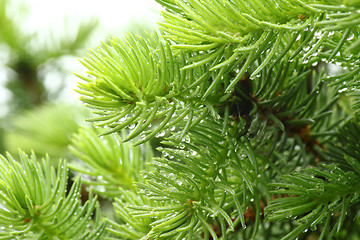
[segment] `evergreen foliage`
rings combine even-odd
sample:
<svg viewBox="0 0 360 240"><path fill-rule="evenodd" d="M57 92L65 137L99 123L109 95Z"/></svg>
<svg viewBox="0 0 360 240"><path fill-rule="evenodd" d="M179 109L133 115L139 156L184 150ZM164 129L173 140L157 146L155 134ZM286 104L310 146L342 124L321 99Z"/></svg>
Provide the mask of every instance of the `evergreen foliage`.
<svg viewBox="0 0 360 240"><path fill-rule="evenodd" d="M121 189L134 189L133 183L141 181L142 177L139 173L145 169L144 163L150 161L152 157L152 152L150 146L147 144L147 156L143 157L140 147L133 147L129 144L125 143L121 143L121 139L119 135L107 135L100 139L95 129L83 127L79 129L79 133L74 136L72 145L70 148L73 154L82 161L70 164L70 168L71 168L78 172L83 173L89 176L95 177L95 180L83 181L87 185L93 185L93 191L105 197L110 197L120 196ZM96 187L100 185L100 189Z"/></svg>
<svg viewBox="0 0 360 240"><path fill-rule="evenodd" d="M1 213L0 224L1 222L0 235L1 239L100 239L101 235L104 235L104 224L100 222L99 216L97 213L94 220L94 228L90 229L90 222L93 222L91 218L94 211L99 212L99 206L95 197L90 196L89 200L83 205L80 198L81 180L77 177L68 194L66 194L67 180L67 168L65 162L60 162L57 172L51 167L48 158L38 161L34 153L30 158L24 152L19 152L20 162L15 161L9 153L6 157L0 157L1 165L1 179L0 183Z"/></svg>
<svg viewBox="0 0 360 240"><path fill-rule="evenodd" d="M17 154L19 145L25 153L31 153L32 150L39 156L44 156L49 153L50 157L57 166L58 157L66 157L69 155L67 147L71 142L72 134L78 131L78 129L82 120L87 114L87 110L75 105L45 104L35 109L25 111L20 115L13 119L5 134L5 148L14 155Z"/></svg>
<svg viewBox="0 0 360 240"><path fill-rule="evenodd" d="M360 237L360 201L359 107L360 49L360 0L280 0L276 1L254 0L156 0L165 8L159 30L142 37L129 34L123 42L116 38L102 44L81 61L89 70L80 77L79 90L82 102L98 116L88 118L98 129L82 128L73 138L71 151L78 159L70 167L88 178L82 181L96 193L113 201L116 219L109 218L100 223L98 218L88 226L94 230L86 236L91 239L97 237L96 233L108 234L107 239L292 239L312 237L319 239L356 239ZM73 239L80 239L90 213L95 207L96 201L91 194L84 208L61 200L77 195L80 182L78 177L66 198L63 190L39 192L39 189L49 189L48 185L42 185L44 176L56 176L48 171L17 172L14 178L10 178L10 169L22 166L27 170L35 164L22 154L22 165L13 163L2 165L2 179L24 179L24 174L39 186L33 191L15 187L14 194L20 205L6 207L23 218L13 220L16 231L0 230L1 234L16 234L21 231L35 234L51 234L37 225L36 230L22 220L28 214L31 222L38 222L33 206L45 204L46 209L55 208L51 214L59 214L60 224L74 223L75 216L62 221L61 214L70 213L71 205L80 210L84 220L67 231L60 227L63 234L79 234ZM53 186L64 185L66 171L59 167L57 178L51 177ZM1 210L0 219L5 219L11 214ZM59 212L59 203L65 210ZM108 225L103 233L104 224Z"/></svg>

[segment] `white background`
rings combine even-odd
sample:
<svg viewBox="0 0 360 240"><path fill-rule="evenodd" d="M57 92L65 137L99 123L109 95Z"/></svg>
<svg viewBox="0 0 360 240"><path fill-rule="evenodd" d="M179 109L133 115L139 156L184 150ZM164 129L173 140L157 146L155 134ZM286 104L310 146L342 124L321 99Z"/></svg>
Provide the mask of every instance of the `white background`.
<svg viewBox="0 0 360 240"><path fill-rule="evenodd" d="M41 46L42 42L47 43L51 37L63 36L75 34L77 28L80 22L85 22L94 18L99 20L99 26L86 47L94 49L100 42L114 36L120 37L130 30L131 22L156 27L156 22L160 20L160 6L153 0L9 0L10 6L7 10L7 15L14 19L22 31L37 35L33 45ZM68 101L75 102L78 97L73 89L76 88L76 83L78 79L72 73L80 73L85 71L79 62L73 58L68 58L62 63L69 74L65 76L49 72L46 76L45 83L47 87L56 86L62 81L66 82L66 88L61 98L62 101ZM6 115L10 110L7 105L10 98L11 94L4 86L8 78L4 67L9 53L5 47L0 45L0 117ZM86 49L84 49L84 57L86 53Z"/></svg>

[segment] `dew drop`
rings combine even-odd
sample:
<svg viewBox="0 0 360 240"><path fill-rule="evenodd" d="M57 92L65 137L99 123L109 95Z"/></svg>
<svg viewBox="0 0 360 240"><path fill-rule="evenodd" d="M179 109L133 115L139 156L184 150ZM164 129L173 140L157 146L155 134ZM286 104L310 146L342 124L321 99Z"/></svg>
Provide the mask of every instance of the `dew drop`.
<svg viewBox="0 0 360 240"><path fill-rule="evenodd" d="M347 41L349 41L353 40L354 36L354 34L353 34L347 38Z"/></svg>
<svg viewBox="0 0 360 240"><path fill-rule="evenodd" d="M187 143L190 143L191 140L189 136L186 136L181 140Z"/></svg>
<svg viewBox="0 0 360 240"><path fill-rule="evenodd" d="M311 225L310 227L311 231L316 231L317 230L317 226L315 225Z"/></svg>
<svg viewBox="0 0 360 240"><path fill-rule="evenodd" d="M162 137L164 137L166 132L164 131L159 132L156 136L157 138Z"/></svg>
<svg viewBox="0 0 360 240"><path fill-rule="evenodd" d="M316 31L314 34L314 35L317 39L321 38L322 34L322 31Z"/></svg>
<svg viewBox="0 0 360 240"><path fill-rule="evenodd" d="M198 153L196 151L190 150L190 154L193 156L194 156Z"/></svg>
<svg viewBox="0 0 360 240"><path fill-rule="evenodd" d="M340 93L344 92L348 90L348 88L344 87L346 88L343 88L337 91Z"/></svg>

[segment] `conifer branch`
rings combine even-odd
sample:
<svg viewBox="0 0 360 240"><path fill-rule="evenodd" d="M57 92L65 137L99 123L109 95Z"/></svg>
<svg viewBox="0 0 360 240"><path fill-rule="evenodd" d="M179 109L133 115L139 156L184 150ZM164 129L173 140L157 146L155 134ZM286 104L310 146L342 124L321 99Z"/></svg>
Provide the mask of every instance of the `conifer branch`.
<svg viewBox="0 0 360 240"><path fill-rule="evenodd" d="M95 217L95 221L91 220L94 211L98 213L99 207L96 198L91 195L88 201L83 205L81 204L80 193L81 180L77 177L68 194L66 193L67 179L67 167L66 162L60 162L58 168L57 173L51 166L48 158L38 161L33 153L30 158L24 152L19 152L20 162L15 161L9 153L6 157L0 156L1 165L0 170L1 179L0 184L1 198L0 221L0 236L4 239L22 238L31 239L100 239L106 235L104 223L101 222L99 217Z"/></svg>
<svg viewBox="0 0 360 240"><path fill-rule="evenodd" d="M358 1L296 0L287 1L157 0L166 8L163 12L164 22L160 23L161 32L151 34L144 38L129 35L125 41L112 40L110 45L104 44L95 52L91 52L82 62L89 70L89 77L81 76L84 81L79 84L82 101L100 115L88 120L105 129L106 138L116 139L115 147L127 146L127 141L136 146L160 138L159 156L145 162L151 168L143 168L133 163L128 153L122 159L130 173L145 169L140 176L128 178L115 172L107 165L116 163L119 156L105 158L100 155L113 153L115 149L107 147L108 142L97 139L95 132L79 134L73 144L73 152L86 163L79 171L95 176L106 175L108 186L117 188L112 196L115 200L114 207L120 221L109 220L108 230L113 236L128 239L237 239L241 234L244 239L256 239L260 236L294 239L313 231L319 231L318 238L340 236L343 226L350 221L345 216L358 208L358 155L357 118L359 102L359 50L359 6ZM290 231L277 227L276 222L266 226L265 221L283 221ZM334 63L342 68L331 74Z"/></svg>
<svg viewBox="0 0 360 240"><path fill-rule="evenodd" d="M121 138L119 134L107 135L99 138L98 134L95 129L89 128L80 128L79 133L74 136L70 148L72 152L81 162L70 164L70 168L84 174L96 179L83 180L84 184L92 186L93 191L103 196L110 197L119 196L121 189L125 189L134 190L134 182L139 182L143 181L140 172L145 169L144 162L149 162L152 156L152 151L149 145L146 146L147 157L144 160L140 147L133 147L127 143L121 143ZM124 131L122 135L125 135Z"/></svg>

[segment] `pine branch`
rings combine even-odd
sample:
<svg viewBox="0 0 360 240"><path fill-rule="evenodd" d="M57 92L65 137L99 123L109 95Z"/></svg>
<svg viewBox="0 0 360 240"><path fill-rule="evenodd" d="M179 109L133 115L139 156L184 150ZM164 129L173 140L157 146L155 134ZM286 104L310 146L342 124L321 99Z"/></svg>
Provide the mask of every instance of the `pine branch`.
<svg viewBox="0 0 360 240"><path fill-rule="evenodd" d="M110 45L104 44L96 52L92 52L82 62L89 70L90 77L80 76L85 82L79 83L82 101L99 116L89 120L103 128L108 135L101 141L94 132L83 131L74 138L73 151L86 165L78 171L94 176L104 176L105 182L99 181L115 199L114 207L119 221L110 220L109 230L114 236L126 239L235 239L241 235L243 239L272 238L294 239L322 224L321 239L329 232L329 238L340 235L342 228L351 220L346 220L346 214L358 210L358 129L355 110L358 105L358 32L358 1L261 1L157 0L167 9L162 13L166 22L160 23L163 32L142 38L129 35L125 41L112 40ZM127 141L136 146L157 139L163 140L158 148L161 155L145 162L151 166L139 176L141 158L131 159L126 150L122 150L126 156L113 155L116 149L127 146ZM263 221L286 220L286 228L274 223L268 226ZM126 168L135 175L128 178L115 170ZM329 68L334 63L343 68L331 75ZM127 164L118 164L119 157ZM265 206L267 219L262 218ZM138 180L134 188L128 187ZM111 193L113 185L117 190Z"/></svg>
<svg viewBox="0 0 360 240"><path fill-rule="evenodd" d="M127 189L134 190L134 183L143 181L140 172L145 169L144 162L149 162L152 156L152 151L149 145L146 146L147 157L143 158L140 147L133 147L127 143L121 143L121 137L117 134L109 135L99 138L98 133L93 128L81 128L78 133L73 138L70 148L73 154L81 160L81 163L74 163L70 164L70 168L76 171L90 176L94 178L84 182L84 184L92 186L91 189L101 195L108 197L112 197L121 195L121 189ZM123 136L126 136L123 131Z"/></svg>
<svg viewBox="0 0 360 240"><path fill-rule="evenodd" d="M176 90L169 80L175 78L180 84L184 79L185 75L180 75L178 67L178 60L173 59L172 54L167 43L162 41L157 34L155 34L146 39L129 35L126 41L122 43L117 39L111 40L111 46L104 44L97 52L92 52L88 59L83 60L83 64L89 68L89 73L98 79L79 76L88 83L81 83L79 92L84 95L81 99L89 106L99 110L102 117L89 120L92 121L100 121L99 126L109 126L111 129L106 134L118 131L128 126L137 125L125 140L126 141L130 140L142 133L149 127L154 119L163 119L157 128L149 131L147 135L153 137L157 134L170 126L169 121L174 119L177 112L177 118L183 118L183 108L176 111L177 105L171 100ZM143 135L144 141L149 139Z"/></svg>
<svg viewBox="0 0 360 240"><path fill-rule="evenodd" d="M359 57L359 51L353 51L358 48L359 42L354 40L358 35L358 29L352 27L358 25L359 14L356 3L349 3L345 6L340 7L336 6L337 2L332 1L325 4L322 0L317 2L311 1L281 1L277 2L259 1L234 2L226 1L165 1L159 0L157 1L169 10L163 13L165 23L159 23L164 31L168 33L164 37L175 42L174 48L184 51L200 52L201 56L191 60L192 62L182 69L192 68L209 63L214 65L210 70L219 69L226 66L233 69L245 60L238 72L237 77L225 85L225 92L232 92L235 86L240 80L249 67L257 61L260 55L265 54L265 58L257 68L250 72L250 79L255 78L267 64L271 65L274 60L273 56L284 51L294 50L291 59L303 52L305 56L302 61L308 63L314 63L316 59L322 59L317 57L313 60L311 55L316 56L319 52L319 48L327 46L329 41L334 42L336 47L332 49L330 54L322 54L329 61L333 59L342 47L346 47L346 58L352 58L354 53L354 60ZM295 39L300 39L300 46L291 49ZM287 45L285 39L293 39ZM337 31L335 35L333 30ZM316 38L312 37L316 34Z"/></svg>
<svg viewBox="0 0 360 240"><path fill-rule="evenodd" d="M179 122L194 115L209 110L217 117L211 106L206 104L199 99L207 88L206 80L210 78L210 74L205 73L206 69L200 68L195 71L180 71L181 67L185 65L185 56L173 56L168 43L160 39L156 33L146 39L139 37L128 36L128 40L124 43L117 40L112 41L112 46L104 45L99 49L99 53L92 52L88 59L83 60L84 65L90 69L89 74L97 78L79 76L88 83L79 83L80 90L77 90L83 95L80 99L90 107L96 109L95 113L100 114L100 117L89 119L89 121L98 122L97 126L107 126L111 129L103 134L107 134L119 131L127 127L133 131L122 141L128 141L140 135L140 140L134 144L138 145L147 141L175 125ZM135 50L131 56L127 54ZM215 77L220 78L219 74Z"/></svg>
<svg viewBox="0 0 360 240"><path fill-rule="evenodd" d="M351 172L345 172L333 165L326 165L323 171L316 169L308 169L301 175L296 173L282 177L284 182L273 183L272 186L279 189L272 190L274 194L286 194L291 197L285 198L280 198L273 200L266 210L267 212L269 221L280 220L291 218L300 218L296 221L300 224L293 230L281 239L295 239L310 228L313 231L317 229L317 225L321 223L325 223L324 229L322 229L322 233L319 239L323 239L325 237L330 238L341 230L345 219L349 211L360 208L357 200L359 192L358 185L360 178ZM330 218L336 213L341 213L333 227L329 225ZM346 157L348 161L355 161L352 158Z"/></svg>
<svg viewBox="0 0 360 240"><path fill-rule="evenodd" d="M196 126L190 129L188 134L184 137L183 141L172 138L165 142L169 147L161 149L163 156L159 158L154 158L152 165L157 170L143 173L147 181L137 184L140 196L135 196L129 192L124 193L126 197L122 200L116 200L115 206L121 220L135 228L148 223L152 229L142 227L143 239L180 239L184 237L195 238L203 234L210 234L213 239L218 239L222 234L223 238L234 230L240 223L242 228L246 228L245 217L245 208L255 199L255 205L260 205L256 181L257 166L256 161L251 145L245 141L244 145L240 144L241 148L226 138L221 136L220 128L210 121L203 126ZM114 225L111 231L126 239L136 239L140 236L125 231L124 225ZM221 233L216 233L213 227L219 224ZM256 235L258 222L257 220L253 230ZM260 214L258 210L256 219L260 219Z"/></svg>
<svg viewBox="0 0 360 240"><path fill-rule="evenodd" d="M0 158L1 163L0 172L0 189L1 193L0 225L5 227L0 227L0 235L2 239L24 238L29 239L98 239L106 235L105 231L105 225L100 220L98 216L93 220L91 218L94 211L98 213L99 209L96 198L91 195L88 201L82 206L80 196L80 189L81 183L80 178L76 179L69 192L66 195L67 175L67 170L66 162L60 162L56 173L51 166L48 158L38 161L33 153L30 158L22 152L19 152L20 162L16 162L9 153L6 158L2 156Z"/></svg>
<svg viewBox="0 0 360 240"><path fill-rule="evenodd" d="M71 141L71 135L77 131L80 125L81 119L87 115L87 111L78 106L70 105L58 105L48 104L35 109L26 111L22 114L13 119L5 136L6 149L13 154L17 153L19 147L28 153L34 152L38 155L45 156L49 152L53 160L59 157L65 157L67 154L67 148ZM56 160L55 167L57 164Z"/></svg>
<svg viewBox="0 0 360 240"><path fill-rule="evenodd" d="M346 219L350 220L348 215L352 212L357 212L360 206L358 200L359 190L360 157L359 152L355 149L358 145L358 135L360 132L358 121L352 119L339 130L338 137L342 145L340 150L339 146L332 146L329 153L330 159L336 164L326 165L322 165L321 168L312 168L306 169L301 172L283 176L280 181L270 184L274 187L273 194L287 195L291 197L282 198L278 198L272 201L266 209L268 221L281 220L292 218L298 218L298 227L281 239L294 239L310 228L313 231L317 229L317 225L323 223L325 224L319 239L331 238L340 232ZM356 221L359 217L354 215L352 221ZM335 222L330 220L335 218Z"/></svg>

